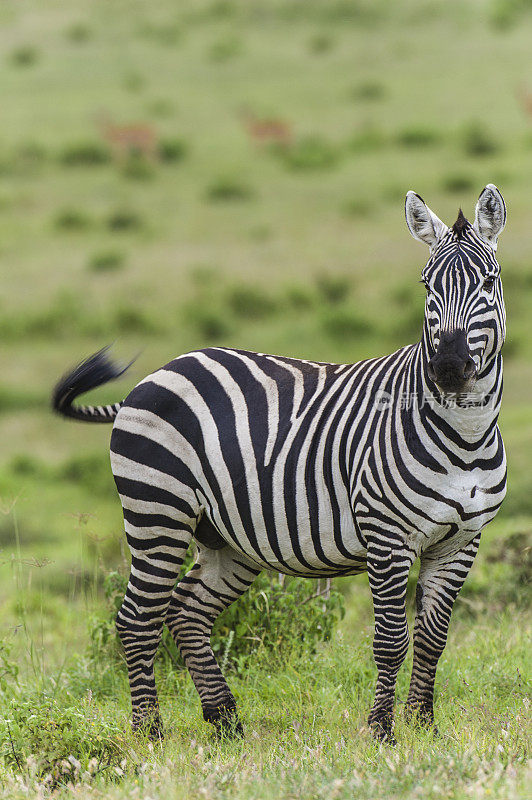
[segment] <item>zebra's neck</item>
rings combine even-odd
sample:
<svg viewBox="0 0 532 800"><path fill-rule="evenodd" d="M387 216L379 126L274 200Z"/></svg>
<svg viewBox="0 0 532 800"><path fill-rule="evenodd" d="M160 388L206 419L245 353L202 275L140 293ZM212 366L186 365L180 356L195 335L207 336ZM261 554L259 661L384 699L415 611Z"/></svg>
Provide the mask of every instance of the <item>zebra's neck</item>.
<svg viewBox="0 0 532 800"><path fill-rule="evenodd" d="M422 340L417 347L417 351L411 367L415 373L415 383L418 388L417 394L418 398L417 412L426 422L442 423L457 434L456 443L459 447L461 439L469 444L477 442L481 448L487 441L486 435L496 427L501 404L503 379L502 357L499 353L477 380L473 389L465 395L442 395L427 374L427 350Z"/></svg>

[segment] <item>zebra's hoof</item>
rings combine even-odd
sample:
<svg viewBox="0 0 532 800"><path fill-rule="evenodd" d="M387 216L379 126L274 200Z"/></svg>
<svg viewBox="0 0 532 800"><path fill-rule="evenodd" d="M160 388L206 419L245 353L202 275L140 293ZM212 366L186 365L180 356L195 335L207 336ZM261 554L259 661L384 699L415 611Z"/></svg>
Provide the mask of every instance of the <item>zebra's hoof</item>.
<svg viewBox="0 0 532 800"><path fill-rule="evenodd" d="M203 715L205 720L213 725L215 730L215 735L218 740L240 739L244 737L244 733L243 728L238 718L236 708L232 706L230 707L223 706L204 710Z"/></svg>
<svg viewBox="0 0 532 800"><path fill-rule="evenodd" d="M164 729L159 715L144 717L143 719L134 719L132 725L133 733L142 737L145 737L151 741L160 741L164 739Z"/></svg>
<svg viewBox="0 0 532 800"><path fill-rule="evenodd" d="M378 717L370 717L368 721L369 727L373 736L376 740L390 745L395 746L397 742L393 732L393 714L385 714Z"/></svg>
<svg viewBox="0 0 532 800"><path fill-rule="evenodd" d="M434 720L434 716L432 708L411 704L406 704L404 712L405 721L410 725L421 728L432 729L434 736L438 736L438 730Z"/></svg>

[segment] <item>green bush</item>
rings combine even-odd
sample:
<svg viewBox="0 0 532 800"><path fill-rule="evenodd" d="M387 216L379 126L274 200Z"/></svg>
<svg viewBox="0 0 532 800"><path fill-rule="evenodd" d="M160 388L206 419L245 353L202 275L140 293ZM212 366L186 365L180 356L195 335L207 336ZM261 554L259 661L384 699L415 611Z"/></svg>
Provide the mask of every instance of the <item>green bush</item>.
<svg viewBox="0 0 532 800"><path fill-rule="evenodd" d="M116 232L136 230L142 227L142 220L140 216L137 212L127 209L117 209L108 216L106 223L109 229Z"/></svg>
<svg viewBox="0 0 532 800"><path fill-rule="evenodd" d="M499 151L500 145L491 135L485 124L474 121L465 126L461 134L461 142L464 153L469 156L476 157L482 157L492 155Z"/></svg>
<svg viewBox="0 0 532 800"><path fill-rule="evenodd" d="M475 179L469 175L461 173L453 173L455 174L450 174L445 177L442 183L442 187L446 192L451 193L464 192L473 189L475 185Z"/></svg>
<svg viewBox="0 0 532 800"><path fill-rule="evenodd" d="M372 330L372 323L353 309L345 308L341 308L329 309L322 313L321 324L324 332L333 338L342 341L346 339L367 336Z"/></svg>
<svg viewBox="0 0 532 800"><path fill-rule="evenodd" d="M308 48L310 52L317 55L321 55L332 50L335 44L335 41L334 37L327 33L323 32L319 32L310 37Z"/></svg>
<svg viewBox="0 0 532 800"><path fill-rule="evenodd" d="M224 668L243 674L251 663L266 659L269 669L294 657L315 655L319 642L330 640L337 623L344 613L344 597L333 589L328 591L324 582L317 584L316 580L287 577L281 582L279 575L263 572L245 594L222 613L215 623L211 639L213 650ZM115 618L122 602L127 584L127 578L116 572L110 572L103 582L108 607L105 616L92 620L90 631L92 657L101 660L109 658L122 663L121 648L115 629ZM184 665L169 631L165 627L157 658L168 669L183 669ZM189 550L182 573L186 573L194 561L193 551Z"/></svg>
<svg viewBox="0 0 532 800"><path fill-rule="evenodd" d="M350 291L350 281L347 276L330 274L324 273L316 277L315 281L317 289L321 298L330 304L337 304L346 299Z"/></svg>
<svg viewBox="0 0 532 800"><path fill-rule="evenodd" d="M298 171L308 171L328 169L336 165L339 159L339 149L321 137L313 135L301 139L288 148L279 151L286 164L292 169Z"/></svg>
<svg viewBox="0 0 532 800"><path fill-rule="evenodd" d="M21 46L12 51L11 56L11 61L14 65L23 67L30 66L36 63L39 57L39 52L34 46L24 45L26 46Z"/></svg>
<svg viewBox="0 0 532 800"><path fill-rule="evenodd" d="M412 127L406 128L397 134L396 140L399 145L404 147L417 149L434 145L439 143L441 137L438 130L420 126L421 127Z"/></svg>
<svg viewBox="0 0 532 800"><path fill-rule="evenodd" d="M79 142L67 144L59 155L59 160L63 165L71 167L82 166L96 166L108 163L110 160L110 154L108 148L101 143L94 141Z"/></svg>
<svg viewBox="0 0 532 800"><path fill-rule="evenodd" d="M272 315L277 309L277 302L261 288L248 285L232 287L227 293L227 301L232 313L238 317L249 319L262 319Z"/></svg>
<svg viewBox="0 0 532 800"><path fill-rule="evenodd" d="M125 253L116 250L100 251L92 255L88 263L88 270L95 272L112 272L123 268L125 261Z"/></svg>
<svg viewBox="0 0 532 800"><path fill-rule="evenodd" d="M89 40L92 36L92 30L88 24L80 21L72 24L66 29L65 34L66 38L73 42L80 44Z"/></svg>
<svg viewBox="0 0 532 800"><path fill-rule="evenodd" d="M182 139L176 138L167 138L161 140L159 144L159 156L162 162L174 163L182 160L186 154L187 150L186 144Z"/></svg>
<svg viewBox="0 0 532 800"><path fill-rule="evenodd" d="M202 301L192 305L187 311L187 317L196 330L201 339L206 343L211 344L217 342L231 332L231 327L223 310L213 304L211 305L206 301Z"/></svg>
<svg viewBox="0 0 532 800"><path fill-rule="evenodd" d="M251 199L254 194L253 190L249 186L238 179L229 177L220 177L214 181L207 187L206 194L207 199L214 202L233 201L242 201Z"/></svg>
<svg viewBox="0 0 532 800"><path fill-rule="evenodd" d="M56 215L54 223L55 227L61 230L72 231L85 230L90 226L91 220L83 211L74 209L66 209L61 211Z"/></svg>

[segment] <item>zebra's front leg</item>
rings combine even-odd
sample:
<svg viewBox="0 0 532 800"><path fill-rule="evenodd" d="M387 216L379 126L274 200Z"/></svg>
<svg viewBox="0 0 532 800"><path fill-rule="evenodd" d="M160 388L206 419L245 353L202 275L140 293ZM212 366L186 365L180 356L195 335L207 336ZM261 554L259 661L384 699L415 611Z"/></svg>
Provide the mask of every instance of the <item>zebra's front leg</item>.
<svg viewBox="0 0 532 800"><path fill-rule="evenodd" d="M369 716L368 722L375 739L395 743L393 732L393 715L397 674L405 658L408 649L409 639L405 600L408 576L412 561L412 555L401 549L396 550L390 546L374 543L368 546L368 573L374 608L375 626L373 653L378 672L374 703Z"/></svg>
<svg viewBox="0 0 532 800"><path fill-rule="evenodd" d="M433 704L435 679L438 661L446 645L449 623L454 602L468 574L479 546L480 533L464 549L454 552L437 547L432 551L428 550L421 556L421 564L416 593L416 620L414 630L414 655L411 681L405 711L406 719L413 723L434 727L435 732Z"/></svg>

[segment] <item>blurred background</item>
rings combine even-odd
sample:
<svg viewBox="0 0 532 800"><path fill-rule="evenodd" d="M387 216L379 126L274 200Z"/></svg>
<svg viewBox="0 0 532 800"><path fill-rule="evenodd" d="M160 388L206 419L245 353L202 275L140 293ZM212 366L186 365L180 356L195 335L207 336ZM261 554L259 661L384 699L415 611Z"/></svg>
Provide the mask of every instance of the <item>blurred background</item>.
<svg viewBox="0 0 532 800"><path fill-rule="evenodd" d="M70 366L111 341L119 358L139 357L126 377L93 396L106 403L123 398L137 381L181 352L214 343L326 361L350 361L383 354L420 337L424 296L418 277L428 254L407 232L402 208L406 191L413 187L449 225L461 206L471 219L478 194L488 181L498 184L508 205L508 224L499 244L508 315L502 426L509 457L509 494L497 521L486 534L484 565L468 585L489 608L508 603L527 576L532 520L532 411L531 268L532 86L532 5L524 0L402 0L232 0L72 1L3 0L0 6L0 258L2 279L0 291L0 607L12 625L22 602L46 612L38 624L52 626L66 605L75 609L88 583L98 591L98 572L124 563L121 513L108 463L109 427L71 424L51 416L48 399L55 380ZM490 585L510 594L489 595Z"/></svg>

